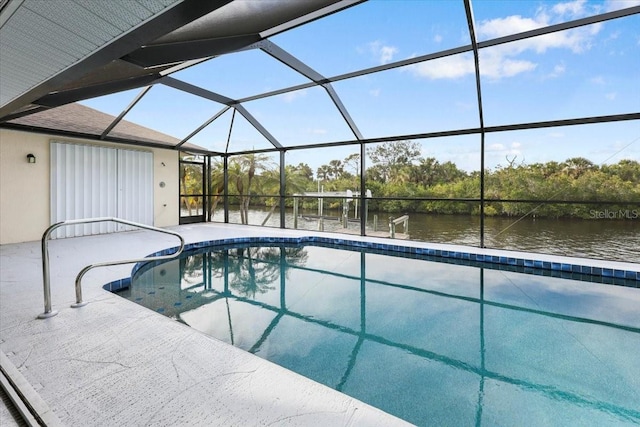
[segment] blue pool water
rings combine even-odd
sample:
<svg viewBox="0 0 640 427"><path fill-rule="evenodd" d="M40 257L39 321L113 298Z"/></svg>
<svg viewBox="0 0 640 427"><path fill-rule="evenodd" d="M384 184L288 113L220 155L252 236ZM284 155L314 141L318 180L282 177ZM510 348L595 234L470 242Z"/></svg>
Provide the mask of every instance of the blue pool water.
<svg viewBox="0 0 640 427"><path fill-rule="evenodd" d="M623 286L567 278L567 274L526 274L511 268L465 261L438 262L415 255L386 254L370 249L276 244L258 247L247 244L231 247L202 248L167 263L144 266L136 272L128 288L119 290L120 295L188 325L418 425L448 426L493 425L611 426L640 424L640 289L632 279Z"/></svg>

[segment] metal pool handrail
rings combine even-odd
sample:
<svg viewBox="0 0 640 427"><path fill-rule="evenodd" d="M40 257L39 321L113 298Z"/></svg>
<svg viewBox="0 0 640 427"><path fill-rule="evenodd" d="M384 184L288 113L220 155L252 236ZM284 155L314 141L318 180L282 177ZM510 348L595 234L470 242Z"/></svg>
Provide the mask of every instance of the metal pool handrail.
<svg viewBox="0 0 640 427"><path fill-rule="evenodd" d="M173 259L180 255L184 249L185 245L185 241L181 235L175 232L147 225L112 217L100 217L98 218L67 220L51 225L44 233L41 240L42 254L43 277L44 299L44 312L37 316L42 319L54 316L59 313L51 309L50 274L49 267L48 244L51 233L56 229L63 226L93 223L100 222L114 222L162 233L173 235L179 238L180 242L180 246L177 251L172 254L145 258L123 260L98 263L89 265L83 268L77 276L75 281L76 303L70 306L76 308L88 304L82 301L81 281L84 275L90 270L96 267L118 265L131 263Z"/></svg>

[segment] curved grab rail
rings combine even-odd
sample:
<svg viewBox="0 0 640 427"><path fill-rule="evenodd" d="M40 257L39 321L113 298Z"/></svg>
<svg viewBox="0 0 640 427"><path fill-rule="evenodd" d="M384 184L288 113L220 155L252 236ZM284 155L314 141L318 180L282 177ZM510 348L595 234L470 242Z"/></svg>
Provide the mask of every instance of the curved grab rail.
<svg viewBox="0 0 640 427"><path fill-rule="evenodd" d="M177 251L172 254L160 256L98 263L89 265L83 268L77 276L75 281L76 303L72 307L80 307L87 304L82 299L81 281L84 275L91 269L98 267L117 265L132 263L172 259L181 254L185 246L185 242L182 236L175 232L118 218L110 217L101 217L97 218L81 219L63 221L52 225L44 232L41 242L42 254L44 299L44 312L37 316L42 319L55 316L58 312L51 309L50 275L49 268L48 243L51 233L58 228L63 226L103 222L115 222L135 227L163 233L173 235L179 238L180 242L180 246Z"/></svg>

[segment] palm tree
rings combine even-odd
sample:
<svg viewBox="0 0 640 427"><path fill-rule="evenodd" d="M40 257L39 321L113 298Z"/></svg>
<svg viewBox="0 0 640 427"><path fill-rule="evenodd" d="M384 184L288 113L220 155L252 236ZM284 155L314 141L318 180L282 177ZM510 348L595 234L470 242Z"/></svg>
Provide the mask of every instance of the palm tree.
<svg viewBox="0 0 640 427"><path fill-rule="evenodd" d="M240 202L241 224L248 224L248 213L251 194L251 189L256 173L275 168L270 163L270 159L267 155L252 153L251 154L241 155L233 157L228 167L229 177L229 182L235 185Z"/></svg>
<svg viewBox="0 0 640 427"><path fill-rule="evenodd" d="M197 194L202 193L202 167L197 165L181 164L180 167L180 194ZM181 201L182 207L188 211L188 215L192 217L192 210L194 204L196 208L199 206L198 197L181 197Z"/></svg>
<svg viewBox="0 0 640 427"><path fill-rule="evenodd" d="M210 202L208 206L209 212L209 218L213 218L217 205L221 198L224 191L224 166L223 162L216 160L212 166L210 172L210 189L209 187Z"/></svg>
<svg viewBox="0 0 640 427"><path fill-rule="evenodd" d="M571 158L562 163L563 171L573 178L576 179L589 170L597 170L598 168L594 163L587 159L582 157L574 157L576 158Z"/></svg>

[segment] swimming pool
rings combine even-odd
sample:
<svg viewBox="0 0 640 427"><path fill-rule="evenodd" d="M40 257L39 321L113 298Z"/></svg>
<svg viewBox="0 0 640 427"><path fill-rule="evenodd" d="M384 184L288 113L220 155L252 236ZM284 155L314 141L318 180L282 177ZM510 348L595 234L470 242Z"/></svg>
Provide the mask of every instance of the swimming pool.
<svg viewBox="0 0 640 427"><path fill-rule="evenodd" d="M138 268L128 287L118 291L122 296L220 339L419 425L632 425L640 423L640 310L640 292L634 279L618 282L629 286L605 284L608 278L553 270L531 270L517 265L480 263L459 257L446 259L417 253L391 254L383 250L320 243L306 244L263 243L261 247L249 242L236 245L197 249L174 261Z"/></svg>

